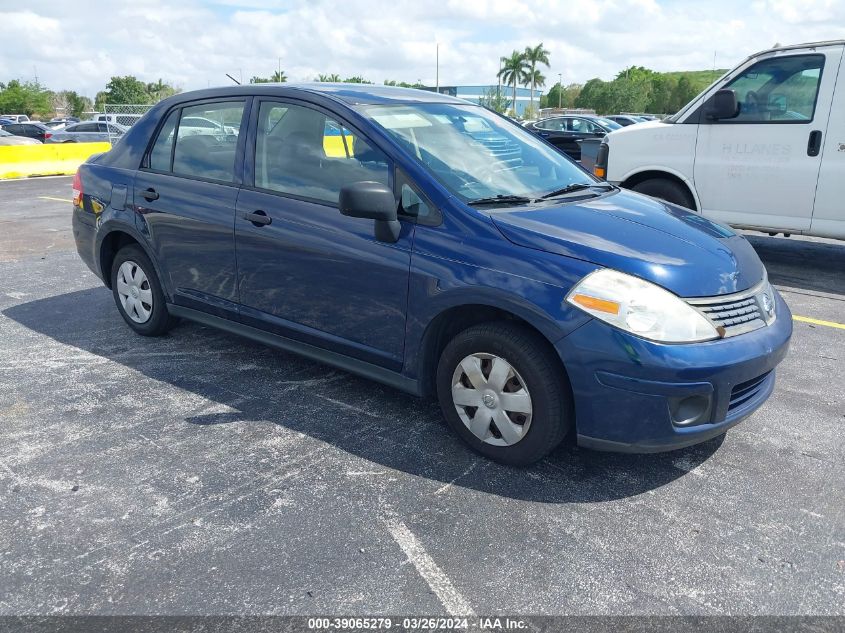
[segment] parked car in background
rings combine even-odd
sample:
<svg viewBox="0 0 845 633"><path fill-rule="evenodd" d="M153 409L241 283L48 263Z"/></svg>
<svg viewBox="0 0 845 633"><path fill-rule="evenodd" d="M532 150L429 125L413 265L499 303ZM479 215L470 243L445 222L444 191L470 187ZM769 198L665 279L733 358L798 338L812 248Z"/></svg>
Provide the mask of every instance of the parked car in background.
<svg viewBox="0 0 845 633"><path fill-rule="evenodd" d="M14 135L0 128L0 146L21 145L25 145L42 144L37 139Z"/></svg>
<svg viewBox="0 0 845 633"><path fill-rule="evenodd" d="M602 117L587 115L565 115L541 120L526 126L528 130L544 138L551 143L577 161L581 159L581 147L577 141L594 138L601 138L611 131L622 128L620 124Z"/></svg>
<svg viewBox="0 0 845 633"><path fill-rule="evenodd" d="M99 114L92 118L92 121L116 123L126 127L130 127L136 123L143 115L141 114L129 114L109 113L107 114Z"/></svg>
<svg viewBox="0 0 845 633"><path fill-rule="evenodd" d="M54 130L61 129L69 125L79 122L79 119L74 117L60 118L62 117L56 117L45 123L46 126Z"/></svg>
<svg viewBox="0 0 845 633"><path fill-rule="evenodd" d="M15 123L4 125L2 129L14 135L36 139L43 143L49 142L53 134L53 130L42 123L29 121L25 123Z"/></svg>
<svg viewBox="0 0 845 633"><path fill-rule="evenodd" d="M628 115L608 115L603 117L619 124L620 126L625 127L646 121L647 119L638 116Z"/></svg>
<svg viewBox="0 0 845 633"><path fill-rule="evenodd" d="M111 150L82 163L73 181L72 223L78 254L111 290L117 311L130 329L143 336L162 335L182 317L307 356L421 396L436 397L452 430L480 454L510 464L528 464L546 455L571 432L582 446L645 453L679 448L714 438L752 414L773 393L777 365L786 355L792 330L791 315L750 243L730 229L685 210L599 181L526 129L478 105L442 94L383 86L252 84L183 93L162 101ZM215 134L181 135L181 121L198 115L237 124L237 137ZM345 151L327 155L326 140L337 129ZM97 307L80 300L76 308L86 315ZM132 353L142 358L150 346L139 343ZM519 160L498 159L502 150Z"/></svg>
<svg viewBox="0 0 845 633"><path fill-rule="evenodd" d="M121 137L129 128L116 123L96 122L88 121L69 125L62 129L55 131L50 142L57 143L80 142L109 142Z"/></svg>
<svg viewBox="0 0 845 633"><path fill-rule="evenodd" d="M771 233L798 233L845 240L845 62L845 40L775 47L749 57L710 86L672 117L629 127L609 134L599 153L595 173L608 181L697 211L704 216L739 227Z"/></svg>
<svg viewBox="0 0 845 633"><path fill-rule="evenodd" d="M30 118L24 114L0 114L0 119L4 119L8 120L12 122L19 123L29 122Z"/></svg>

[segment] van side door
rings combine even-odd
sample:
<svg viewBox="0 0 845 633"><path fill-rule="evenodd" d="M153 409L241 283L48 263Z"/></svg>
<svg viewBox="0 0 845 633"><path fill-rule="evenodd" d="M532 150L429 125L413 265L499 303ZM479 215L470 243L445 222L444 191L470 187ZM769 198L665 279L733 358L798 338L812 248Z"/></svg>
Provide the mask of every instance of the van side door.
<svg viewBox="0 0 845 633"><path fill-rule="evenodd" d="M839 76L830 109L831 114L826 133L822 139L820 152L821 164L811 226L811 234L845 239L845 173L845 49L840 49Z"/></svg>

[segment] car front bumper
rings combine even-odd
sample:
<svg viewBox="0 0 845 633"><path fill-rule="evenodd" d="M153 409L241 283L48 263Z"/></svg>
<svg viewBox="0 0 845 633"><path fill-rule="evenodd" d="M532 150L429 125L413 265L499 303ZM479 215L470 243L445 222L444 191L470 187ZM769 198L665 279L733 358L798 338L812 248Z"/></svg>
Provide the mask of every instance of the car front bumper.
<svg viewBox="0 0 845 633"><path fill-rule="evenodd" d="M644 340L594 319L559 341L556 348L567 370L573 392L579 445L595 449L625 452L658 452L686 447L718 436L747 417L763 404L774 389L776 367L787 353L792 331L791 312L777 292L777 318L771 325L738 336L697 344L662 344ZM683 424L690 417L682 415L691 409L699 412L694 422Z"/></svg>

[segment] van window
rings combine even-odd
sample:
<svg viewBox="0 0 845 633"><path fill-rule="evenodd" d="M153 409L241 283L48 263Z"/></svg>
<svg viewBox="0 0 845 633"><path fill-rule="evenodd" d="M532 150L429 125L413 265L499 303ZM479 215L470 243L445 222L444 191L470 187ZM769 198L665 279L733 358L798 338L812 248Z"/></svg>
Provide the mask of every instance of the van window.
<svg viewBox="0 0 845 633"><path fill-rule="evenodd" d="M243 101L227 101L229 102L209 103L183 108L176 138L172 170L174 174L184 175L233 183L236 152L244 106ZM199 120L202 125L194 125Z"/></svg>
<svg viewBox="0 0 845 633"><path fill-rule="evenodd" d="M733 119L722 120L718 123L767 123L808 122L813 119L824 61L824 55L801 55L795 56L775 57L761 61L748 68L725 86L735 91L740 105L740 114Z"/></svg>
<svg viewBox="0 0 845 633"><path fill-rule="evenodd" d="M262 102L259 113L255 160L255 186L315 200L336 204L340 190L345 185L361 181L377 181L390 187L388 161L386 155L341 123L319 111L301 106L274 102Z"/></svg>

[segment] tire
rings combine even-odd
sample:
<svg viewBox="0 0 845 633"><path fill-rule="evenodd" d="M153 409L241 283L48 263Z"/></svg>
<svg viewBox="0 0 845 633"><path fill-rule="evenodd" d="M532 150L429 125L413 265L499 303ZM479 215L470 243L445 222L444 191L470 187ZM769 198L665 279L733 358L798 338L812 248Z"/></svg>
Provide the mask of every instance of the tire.
<svg viewBox="0 0 845 633"><path fill-rule="evenodd" d="M138 245L128 245L118 251L113 262L111 272L111 283L114 300L121 315L126 323L137 333L144 336L159 336L167 332L177 323L177 319L170 315L166 307L166 300L154 267L144 251ZM128 290L126 297L122 298L123 290Z"/></svg>
<svg viewBox="0 0 845 633"><path fill-rule="evenodd" d="M684 186L674 181L664 178L655 178L645 180L633 186L632 190L642 194L663 200L679 206L694 210L695 205L689 192Z"/></svg>
<svg viewBox="0 0 845 633"><path fill-rule="evenodd" d="M574 416L569 382L556 355L546 340L526 327L505 321L474 326L462 332L446 345L438 363L436 381L438 399L444 416L453 430L475 451L497 462L517 466L528 465L544 457L561 443L573 423ZM506 368L497 366L501 360L507 365L507 379L502 390L496 390L501 381L492 374L503 375ZM480 369L482 382L476 373L474 383L464 369L466 365ZM462 400L460 406L454 402L456 397ZM500 423L507 432L503 434L499 427ZM453 395L453 385L458 393Z"/></svg>

